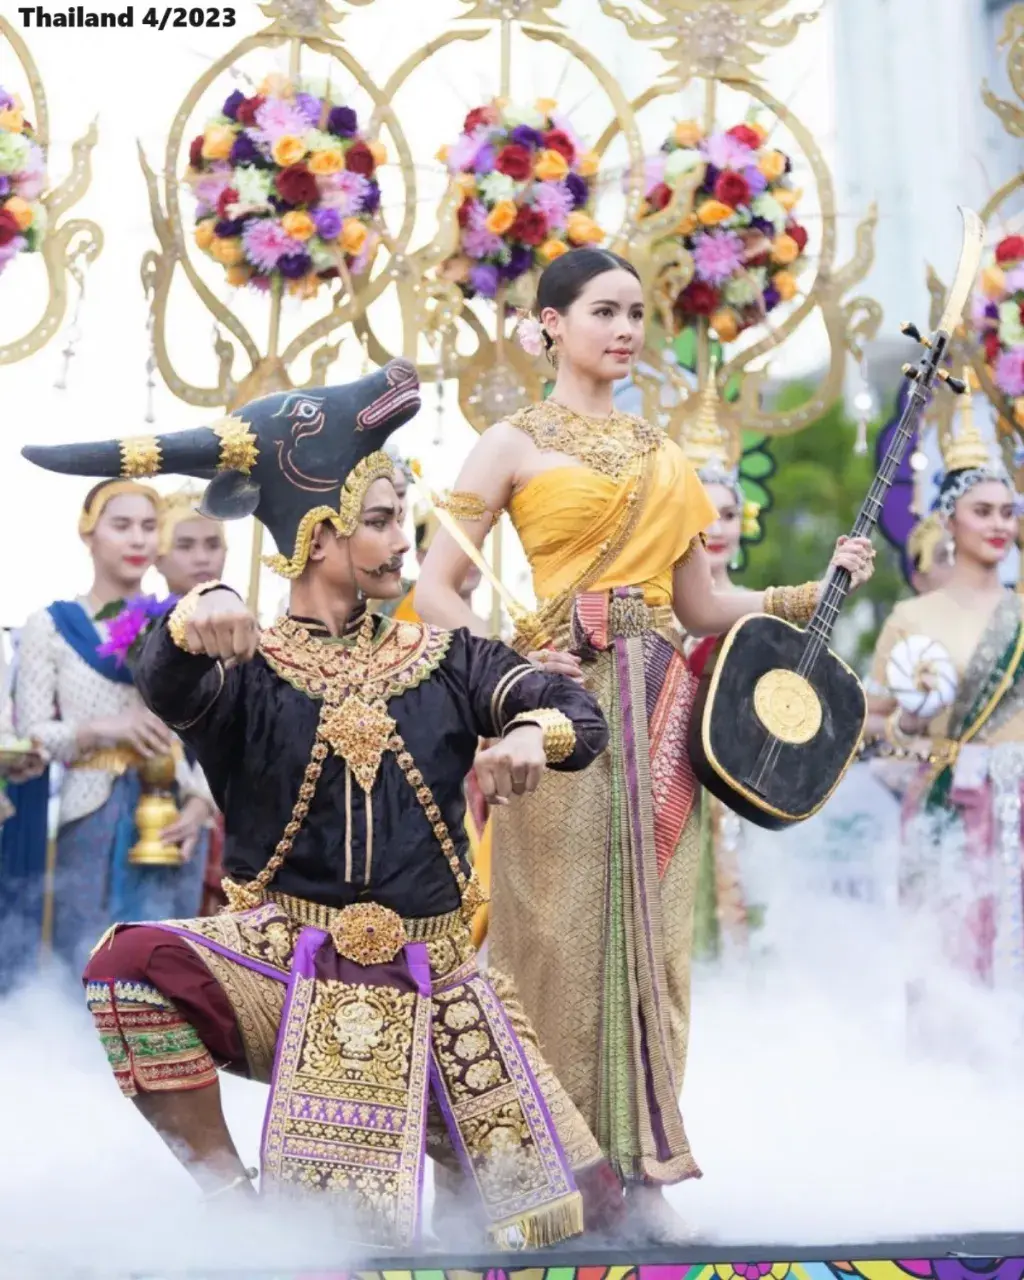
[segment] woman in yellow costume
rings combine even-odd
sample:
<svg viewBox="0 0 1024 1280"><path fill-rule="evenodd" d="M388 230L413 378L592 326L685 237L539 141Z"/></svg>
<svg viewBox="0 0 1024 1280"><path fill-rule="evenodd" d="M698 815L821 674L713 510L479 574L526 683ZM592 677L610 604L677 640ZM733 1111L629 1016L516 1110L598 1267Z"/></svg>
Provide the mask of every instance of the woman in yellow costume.
<svg viewBox="0 0 1024 1280"><path fill-rule="evenodd" d="M903 801L903 828L899 876L900 899L909 928L908 1007L911 1035L918 1044L949 1044L951 1032L969 1030L956 1011L956 983L927 981L923 975L940 958L969 983L1020 999L1024 996L1024 847L1021 830L1024 759L1024 631L1021 596L1002 585L1000 568L1018 536L1017 499L1006 471L993 464L965 406L961 430L945 453L946 473L940 485L937 508L952 560L944 585L897 604L879 636L870 681L872 722L893 752L913 765Z"/></svg>
<svg viewBox="0 0 1024 1280"><path fill-rule="evenodd" d="M644 303L638 276L628 262L607 251L581 247L550 263L539 281L537 312L558 375L550 398L487 430L464 466L447 508L479 547L497 513L507 508L531 563L539 606L518 638L529 664L585 682L599 697L611 728L611 745L584 780L544 786L516 814L496 808L490 958L494 967L511 975L562 1080L626 1187L636 1224L649 1239L672 1239L680 1230L660 1188L700 1174L685 1135L680 1100L689 1021L689 975L699 838L698 788L687 759L686 732L694 689L676 619L690 635L718 634L767 604L784 616L807 620L817 599L818 584L761 592L716 590L702 537L717 513L680 449L644 420L614 411L613 390L644 345ZM458 595L468 558L443 529L424 563L415 599L420 614L433 623L485 631ZM860 583L870 576L872 552L866 540L843 540L834 557ZM494 695L500 703L520 676L513 671Z"/></svg>

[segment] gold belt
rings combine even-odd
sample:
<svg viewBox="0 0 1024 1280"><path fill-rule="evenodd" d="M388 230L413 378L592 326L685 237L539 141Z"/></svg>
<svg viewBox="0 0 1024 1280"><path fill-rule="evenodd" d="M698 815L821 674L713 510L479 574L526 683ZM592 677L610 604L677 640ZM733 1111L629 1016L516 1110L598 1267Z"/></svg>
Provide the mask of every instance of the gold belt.
<svg viewBox="0 0 1024 1280"><path fill-rule="evenodd" d="M72 763L72 768L100 770L119 777L130 770L138 770L143 763L143 758L131 748L112 747L98 749L80 758Z"/></svg>
<svg viewBox="0 0 1024 1280"><path fill-rule="evenodd" d="M611 596L608 607L607 632L609 638L634 638L654 630L671 630L679 628L671 605L649 605L644 599L640 588L627 596L615 596L611 592L583 593L574 599L568 615L552 628L554 642L560 647L572 646L575 640L573 623L575 600L588 595Z"/></svg>
<svg viewBox="0 0 1024 1280"><path fill-rule="evenodd" d="M331 907L272 890L267 895L294 923L327 931L334 942L339 954L361 965L382 964L392 962L407 942L432 942L465 933L467 928L461 910L426 918L404 919L392 910L374 902L359 902L343 908Z"/></svg>

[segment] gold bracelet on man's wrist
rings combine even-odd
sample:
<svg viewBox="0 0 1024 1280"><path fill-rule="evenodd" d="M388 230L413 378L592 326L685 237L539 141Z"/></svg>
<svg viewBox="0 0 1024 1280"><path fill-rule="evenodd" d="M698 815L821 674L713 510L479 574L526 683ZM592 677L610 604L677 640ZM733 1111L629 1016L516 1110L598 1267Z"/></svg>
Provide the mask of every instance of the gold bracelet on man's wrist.
<svg viewBox="0 0 1024 1280"><path fill-rule="evenodd" d="M174 644L184 652L191 653L187 643L186 628L187 624L192 617L202 597L212 591L225 586L220 580L211 580L194 587L179 600L168 620L168 632Z"/></svg>
<svg viewBox="0 0 1024 1280"><path fill-rule="evenodd" d="M559 710L552 708L540 708L535 710L520 712L511 720L505 728L503 736L507 736L513 729L527 725L533 725L541 729L546 760L549 765L562 763L573 754L576 744L576 732L572 721Z"/></svg>

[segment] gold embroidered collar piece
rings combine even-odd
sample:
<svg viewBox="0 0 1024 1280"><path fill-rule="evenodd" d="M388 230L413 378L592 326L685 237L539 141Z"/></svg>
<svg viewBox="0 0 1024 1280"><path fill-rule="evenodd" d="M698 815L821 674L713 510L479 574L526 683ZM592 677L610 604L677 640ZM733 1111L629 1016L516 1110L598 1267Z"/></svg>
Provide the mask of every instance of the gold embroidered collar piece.
<svg viewBox="0 0 1024 1280"><path fill-rule="evenodd" d="M659 448L664 437L661 430L636 416L615 411L607 418L587 417L550 399L517 412L509 418L510 424L528 435L541 451L562 453L574 458L588 468L617 480L622 479L639 458Z"/></svg>

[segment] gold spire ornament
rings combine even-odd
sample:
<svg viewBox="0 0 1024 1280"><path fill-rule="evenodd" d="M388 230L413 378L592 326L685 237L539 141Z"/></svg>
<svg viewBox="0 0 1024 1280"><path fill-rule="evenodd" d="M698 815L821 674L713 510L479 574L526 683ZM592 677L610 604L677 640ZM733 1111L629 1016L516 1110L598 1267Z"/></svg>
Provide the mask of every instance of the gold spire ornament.
<svg viewBox="0 0 1024 1280"><path fill-rule="evenodd" d="M944 466L947 473L960 470L989 468L992 464L992 453L982 438L974 419L973 391L978 382L971 369L965 367L963 376L968 388L955 402L959 411L957 425L941 443Z"/></svg>
<svg viewBox="0 0 1024 1280"><path fill-rule="evenodd" d="M739 439L733 432L731 439L719 421L719 399L716 376L712 370L700 392L697 413L683 428L682 446L687 457L698 472L713 468L725 471L735 469L739 454Z"/></svg>
<svg viewBox="0 0 1024 1280"><path fill-rule="evenodd" d="M97 223L79 218L62 221L63 215L82 199L91 182L91 153L99 137L94 121L84 135L72 144L72 168L63 183L44 192L39 200L46 220L38 253L46 269L48 296L43 315L24 336L0 346L0 365L11 364L33 355L53 337L64 320L68 304L68 277L74 280L78 289L79 307L84 293L85 269L98 257L103 245L103 235ZM28 83L35 140L46 156L49 148L49 116L44 88L39 71L23 39L10 22L0 15L0 48L7 42ZM74 339L70 334L65 351L65 371L58 386L64 385L67 362L74 353Z"/></svg>

